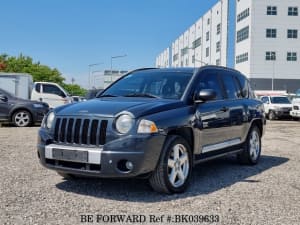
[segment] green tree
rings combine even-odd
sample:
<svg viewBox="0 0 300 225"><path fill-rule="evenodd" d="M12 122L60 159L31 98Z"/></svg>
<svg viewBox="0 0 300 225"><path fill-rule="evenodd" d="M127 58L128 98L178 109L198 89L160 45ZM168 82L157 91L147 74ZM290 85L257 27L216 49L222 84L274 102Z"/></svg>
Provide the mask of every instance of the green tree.
<svg viewBox="0 0 300 225"><path fill-rule="evenodd" d="M23 56L21 53L18 57L10 56L6 54L0 54L0 72L23 73L27 73L32 75L34 81L53 82L63 86L71 95L77 95L84 96L87 91L76 84L64 84L65 79L57 68L52 69L45 65L40 64L40 62L34 62L32 58L28 56Z"/></svg>

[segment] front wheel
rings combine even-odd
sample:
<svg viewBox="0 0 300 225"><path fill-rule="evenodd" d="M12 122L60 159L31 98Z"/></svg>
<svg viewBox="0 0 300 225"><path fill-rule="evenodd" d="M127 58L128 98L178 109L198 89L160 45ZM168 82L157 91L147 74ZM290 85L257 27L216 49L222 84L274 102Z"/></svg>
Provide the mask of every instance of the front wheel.
<svg viewBox="0 0 300 225"><path fill-rule="evenodd" d="M179 193L184 191L187 187L190 179L192 168L192 156L191 149L189 145L186 140L181 137L176 135L172 135L167 138L165 145L161 154L160 159L156 168L149 180L152 187L155 191L168 194L175 193Z"/></svg>
<svg viewBox="0 0 300 225"><path fill-rule="evenodd" d="M276 116L274 112L272 111L270 111L268 116L269 120L275 120L276 118Z"/></svg>
<svg viewBox="0 0 300 225"><path fill-rule="evenodd" d="M253 126L248 134L246 141L243 147L243 151L237 155L239 162L243 164L253 165L257 164L261 154L261 133L258 127L257 126Z"/></svg>

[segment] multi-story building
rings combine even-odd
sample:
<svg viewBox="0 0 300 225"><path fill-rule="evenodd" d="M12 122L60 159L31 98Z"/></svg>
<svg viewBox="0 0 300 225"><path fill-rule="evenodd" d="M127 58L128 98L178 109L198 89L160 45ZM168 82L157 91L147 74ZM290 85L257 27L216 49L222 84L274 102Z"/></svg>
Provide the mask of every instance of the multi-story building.
<svg viewBox="0 0 300 225"><path fill-rule="evenodd" d="M285 90L292 92L300 88L300 16L299 12L300 4L300 0L223 0L221 0L204 15L178 38L165 50L156 58L156 67L162 67L201 66L205 64L231 66L244 73L250 80L253 87L257 90ZM236 50L234 54L227 54L228 47ZM231 20L229 15L235 15L235 23ZM235 40L229 36L235 32ZM229 59L227 55L234 55L234 59ZM228 61L234 61L233 65L228 65ZM227 26L228 22L236 26ZM235 12L233 7L228 7L235 5ZM232 1L233 5L228 3Z"/></svg>
<svg viewBox="0 0 300 225"><path fill-rule="evenodd" d="M236 0L236 27L235 50L235 68L247 75L255 89L260 90L287 90L293 92L300 87L300 32L300 16L299 14L300 0Z"/></svg>
<svg viewBox="0 0 300 225"><path fill-rule="evenodd" d="M196 66L200 66L206 64L227 66L227 52L228 12L228 0L221 0L216 4L205 14L200 18L171 44L171 46L163 51L156 59L156 67L180 67L187 66L191 67Z"/></svg>

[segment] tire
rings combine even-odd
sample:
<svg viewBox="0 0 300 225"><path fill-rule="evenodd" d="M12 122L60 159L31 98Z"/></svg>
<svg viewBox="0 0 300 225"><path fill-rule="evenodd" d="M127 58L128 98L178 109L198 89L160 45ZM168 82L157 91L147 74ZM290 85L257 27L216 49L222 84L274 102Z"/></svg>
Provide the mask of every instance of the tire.
<svg viewBox="0 0 300 225"><path fill-rule="evenodd" d="M31 125L32 123L32 118L31 113L26 110L19 110L15 112L12 117L12 121L15 126L20 127L26 127Z"/></svg>
<svg viewBox="0 0 300 225"><path fill-rule="evenodd" d="M257 164L260 158L261 152L261 133L258 127L254 125L249 132L245 144L244 142L243 151L237 154L237 157L240 163L242 164L253 165Z"/></svg>
<svg viewBox="0 0 300 225"><path fill-rule="evenodd" d="M276 118L276 116L274 112L272 111L270 111L268 115L269 120L275 120Z"/></svg>
<svg viewBox="0 0 300 225"><path fill-rule="evenodd" d="M168 136L163 149L158 163L155 170L152 174L149 179L150 184L155 191L162 193L170 194L175 193L179 193L183 192L187 188L190 178L192 170L192 155L191 148L184 138L176 135Z"/></svg>

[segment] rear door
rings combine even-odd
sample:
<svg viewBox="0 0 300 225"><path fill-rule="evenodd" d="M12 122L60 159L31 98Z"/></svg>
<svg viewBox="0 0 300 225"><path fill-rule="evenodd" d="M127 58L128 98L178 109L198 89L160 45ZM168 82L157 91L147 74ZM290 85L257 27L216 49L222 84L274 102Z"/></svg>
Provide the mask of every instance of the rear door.
<svg viewBox="0 0 300 225"><path fill-rule="evenodd" d="M224 104L228 110L229 116L226 127L225 132L228 133L227 138L232 145L241 143L245 127L247 121L246 114L247 116L246 110L246 106L243 95L248 93L243 93L241 85L237 77L234 72L223 70L225 71L220 71L220 76L222 80L225 93L225 97Z"/></svg>

